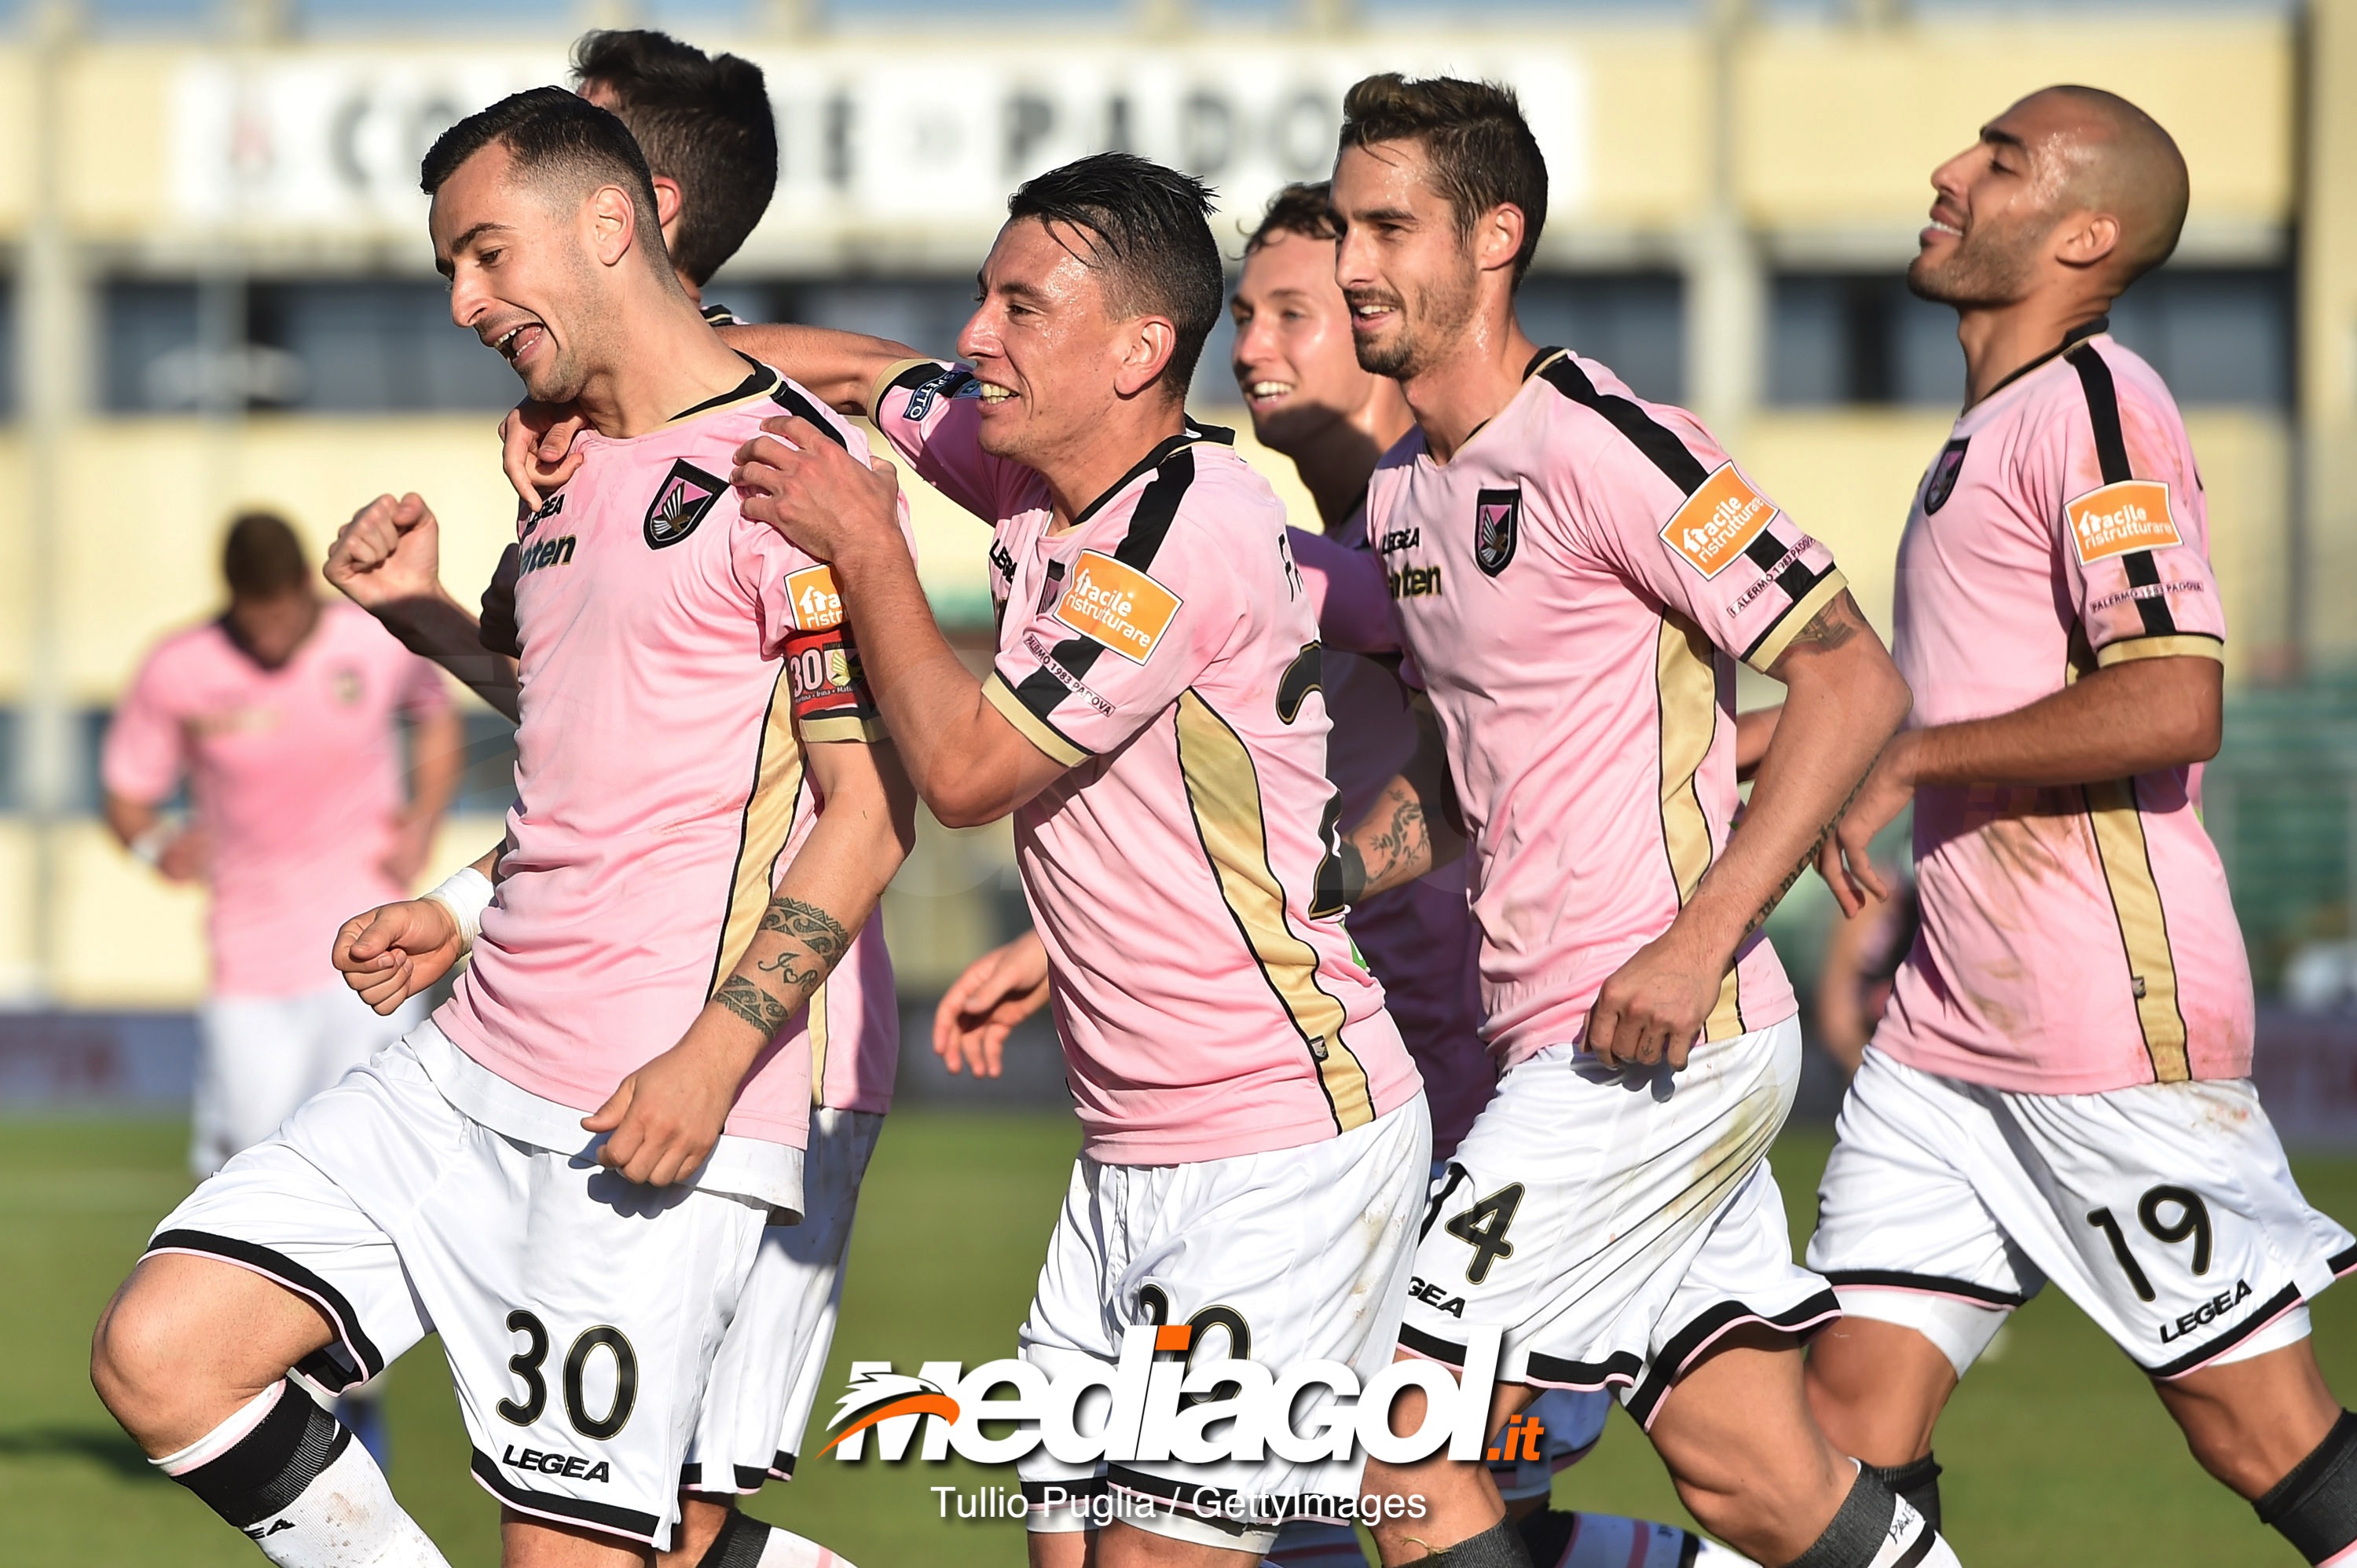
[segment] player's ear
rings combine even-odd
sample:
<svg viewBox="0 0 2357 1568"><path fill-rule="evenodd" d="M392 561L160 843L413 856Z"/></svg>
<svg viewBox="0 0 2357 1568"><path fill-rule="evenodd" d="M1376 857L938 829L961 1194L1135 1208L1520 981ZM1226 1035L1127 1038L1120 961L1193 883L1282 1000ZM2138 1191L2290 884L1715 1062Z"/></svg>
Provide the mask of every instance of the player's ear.
<svg viewBox="0 0 2357 1568"><path fill-rule="evenodd" d="M668 177L655 176L652 179L659 225L663 231L668 246L673 227L678 219L683 204L683 199L678 183Z"/></svg>
<svg viewBox="0 0 2357 1568"><path fill-rule="evenodd" d="M1481 271L1491 271L1511 267L1520 252L1526 229L1526 216L1517 204L1502 203L1483 214L1477 223L1472 237L1476 263Z"/></svg>
<svg viewBox="0 0 2357 1568"><path fill-rule="evenodd" d="M590 229L593 252L602 265L615 265L630 252L636 238L637 211L629 193L618 186L608 185L598 188L590 197L587 215Z"/></svg>
<svg viewBox="0 0 2357 1568"><path fill-rule="evenodd" d="M2073 214L2058 226L2055 234L2055 254L2064 264L2077 269L2097 265L2116 253L2123 233L2120 220L2109 213L2082 212Z"/></svg>
<svg viewBox="0 0 2357 1568"><path fill-rule="evenodd" d="M1168 317L1148 315L1131 323L1123 345L1122 362L1114 379L1117 392L1124 396L1135 396L1154 382L1169 363L1177 347L1177 328Z"/></svg>

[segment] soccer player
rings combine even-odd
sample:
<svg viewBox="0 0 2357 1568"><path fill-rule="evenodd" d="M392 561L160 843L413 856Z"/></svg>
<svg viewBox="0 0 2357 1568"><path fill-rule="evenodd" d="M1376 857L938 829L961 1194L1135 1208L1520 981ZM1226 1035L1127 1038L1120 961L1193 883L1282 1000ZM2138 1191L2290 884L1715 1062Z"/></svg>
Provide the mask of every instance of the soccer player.
<svg viewBox="0 0 2357 1568"><path fill-rule="evenodd" d="M1510 91L1489 84L1377 76L1351 89L1333 186L1339 270L1362 366L1398 380L1419 426L1377 465L1365 521L1445 737L1455 802L1399 780L1351 838L1373 892L1429 870L1452 811L1469 834L1488 1041L1506 1066L1498 1088L1433 1191L1402 1337L1402 1351L1461 1365L1469 1325L1503 1329L1500 1421L1542 1388L1616 1389L1655 1443L1688 1506L1711 1530L1762 1563L1841 1568L1953 1561L1928 1523L1825 1440L1803 1400L1798 1337L1836 1314L1824 1282L1796 1267L1766 1151L1791 1107L1801 1049L1792 993L1760 929L1907 709L1906 690L1826 553L1760 493L1690 414L1639 400L1601 364L1529 342L1512 304L1545 217L1545 165ZM1369 1489L1426 1498L1428 1516L1375 1527L1384 1561L1461 1567L1526 1562L1486 1468L1436 1459L1405 1468L1369 1462ZM1736 828L1735 660L1782 681L1791 695Z"/></svg>
<svg viewBox="0 0 2357 1568"><path fill-rule="evenodd" d="M92 1373L103 1400L161 1466L286 1565L439 1563L364 1455L283 1379L298 1363L324 1382L372 1370L432 1328L444 1337L482 1485L500 1499L507 1563L630 1563L672 1543L680 1476L715 1357L774 1208L800 1208L812 1072L808 1000L864 922L913 837L913 798L880 731L826 569L743 514L720 470L766 411L799 409L809 441L856 440L850 427L720 341L667 266L644 157L619 119L551 87L508 98L447 131L424 161L437 263L452 282L452 316L507 358L535 397L576 403L592 422L583 467L560 499L522 522L518 795L505 843L421 900L385 906L345 922L336 958L365 1001L390 1007L471 952L473 961L436 1016L231 1163L167 1219L98 1330ZM797 843L795 802L807 788L829 806Z"/></svg>
<svg viewBox="0 0 2357 1568"><path fill-rule="evenodd" d="M1362 506L1375 462L1414 423L1395 382L1361 368L1353 347L1349 306L1335 280L1329 189L1322 184L1288 186L1275 198L1250 240L1230 308L1237 331L1231 368L1262 443L1291 458L1319 509L1322 536L1291 536L1307 575L1312 553L1339 546L1370 557ZM1435 1167L1450 1156L1495 1087L1496 1072L1480 1035L1477 948L1461 866L1454 865L1353 906L1345 920L1416 1064L1433 1111ZM1555 1474L1593 1449L1609 1410L1606 1393L1550 1391L1531 1412L1544 1430L1543 1456L1493 1464L1499 1487L1535 1557L1551 1568L1658 1568L1731 1561L1724 1550L1674 1527L1604 1514L1555 1512L1545 1507ZM1333 725L1325 764L1345 822L1357 822L1417 749L1411 694L1383 660L1340 651L1328 641L1322 683ZM937 1014L936 1042L952 1067L995 1074L1006 1029L1046 1002L1048 961L1035 934L979 958L949 989ZM1355 1531L1344 1526L1298 1523L1283 1530L1267 1561L1279 1568L1363 1563Z"/></svg>
<svg viewBox="0 0 2357 1568"><path fill-rule="evenodd" d="M580 95L621 117L641 146L652 173L665 252L683 290L715 326L737 320L726 306L702 302L702 288L758 224L774 192L779 158L773 113L760 67L731 53L712 56L655 30L614 29L587 32L575 44L572 67ZM516 717L513 598L518 565L517 546L507 547L484 594L480 621L447 590L438 575L438 527L425 501L414 495L382 497L359 511L339 534L328 564L328 580L376 616L410 649L439 662L506 717Z"/></svg>
<svg viewBox="0 0 2357 1568"><path fill-rule="evenodd" d="M891 1103L899 1047L899 1017L881 915L872 916L813 1002L814 1104L800 1223L771 1227L720 1352L683 1477L683 1522L664 1565L699 1563L725 1529L732 1563L802 1549L799 1539L735 1510L735 1498L791 1475L832 1342L859 1184ZM576 44L573 62L582 95L622 118L649 158L670 263L692 300L765 212L776 181L774 120L759 67L732 54L712 57L655 31L593 31ZM484 596L487 632L450 596L438 579L438 522L421 498L382 496L361 510L339 537L329 573L338 585L463 679L475 672L483 696L512 715L516 546L509 546ZM704 318L720 327L737 319L724 306L702 303Z"/></svg>
<svg viewBox="0 0 2357 1568"><path fill-rule="evenodd" d="M221 556L231 603L220 617L167 638L146 655L108 730L101 760L107 822L131 852L171 880L208 882L213 981L203 1010L190 1165L200 1178L274 1129L298 1104L407 1030L423 1009L382 1018L352 996L327 957L335 931L352 908L404 896L424 865L457 780L462 747L459 724L439 676L350 607L320 602L315 575L289 523L273 512L249 511L232 521ZM165 811L184 779L191 786L194 819L184 823ZM412 780L404 801L400 725L411 725Z"/></svg>
<svg viewBox="0 0 2357 1568"><path fill-rule="evenodd" d="M980 273L980 306L960 338L963 366L907 358L888 344L799 329L748 329L838 406L862 407L920 473L994 528L990 575L1000 620L993 672L978 682L939 634L892 519L895 476L814 441L801 424L749 445L732 479L756 493L746 504L833 564L885 714L924 800L952 826L1014 815L1017 861L1053 977L1055 1016L1086 1139L1021 1340L1021 1355L1052 1375L1109 1374L1131 1325L1186 1326L1193 1360L1234 1354L1276 1368L1329 1359L1371 1377L1387 1362L1429 1157L1429 1123L1413 1065L1342 928L1314 614L1287 547L1282 505L1218 432L1186 419L1182 394L1223 297L1202 186L1138 157L1109 153L1080 160L1024 184ZM1133 1505L1094 1535L1095 1563L1252 1563L1272 1544L1275 1509L1307 1498L1356 1493L1357 1464L1115 1462L1096 1474L1038 1452L1021 1464L1027 1497L1112 1491ZM1091 1554L1088 1509L1039 1507L1028 1516L1033 1563L1073 1568Z"/></svg>
<svg viewBox="0 0 2357 1568"><path fill-rule="evenodd" d="M1808 1261L1835 1283L1846 1316L1811 1349L1807 1391L1827 1433L1937 1518L1933 1427L1954 1386L2014 1309L2051 1279L2144 1369L2199 1461L2313 1563L2357 1558L2357 1426L2319 1374L2306 1302L2357 1263L2357 1240L2304 1201L2252 1083L2253 988L2222 865L2199 819L2201 767L2221 740L2222 618L2201 479L2177 407L2159 375L2107 333L2110 302L2173 251L2188 205L2187 166L2163 127L2117 95L2066 85L2017 102L1931 177L1937 195L1908 277L1914 293L1955 307L1967 366L1964 409L1918 489L1899 549L1894 648L1919 705L1843 819L1837 838L1854 868L1873 834L1911 800L1921 927L1843 1107Z"/></svg>

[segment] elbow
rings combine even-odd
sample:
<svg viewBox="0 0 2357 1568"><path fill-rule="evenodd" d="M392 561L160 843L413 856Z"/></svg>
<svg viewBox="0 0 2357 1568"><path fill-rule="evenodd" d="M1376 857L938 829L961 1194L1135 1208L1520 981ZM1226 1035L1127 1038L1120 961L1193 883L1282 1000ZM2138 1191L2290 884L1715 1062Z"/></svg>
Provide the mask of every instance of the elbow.
<svg viewBox="0 0 2357 1568"><path fill-rule="evenodd" d="M1911 712L1913 697L1910 686L1894 665L1886 660L1878 684L1877 714L1885 738L1897 732L1906 722Z"/></svg>
<svg viewBox="0 0 2357 1568"><path fill-rule="evenodd" d="M996 801L982 798L979 792L967 789L953 789L938 794L928 793L927 802L938 821L948 829L967 829L983 827L997 820L1006 812Z"/></svg>

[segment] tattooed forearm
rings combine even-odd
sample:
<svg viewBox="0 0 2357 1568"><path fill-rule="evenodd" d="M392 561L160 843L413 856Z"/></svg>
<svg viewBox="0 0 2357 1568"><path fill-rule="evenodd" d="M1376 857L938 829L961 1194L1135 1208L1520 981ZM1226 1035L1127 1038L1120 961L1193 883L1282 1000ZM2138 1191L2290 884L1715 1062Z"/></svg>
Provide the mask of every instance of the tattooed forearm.
<svg viewBox="0 0 2357 1568"><path fill-rule="evenodd" d="M1741 934L1746 938L1764 925L1782 898L1812 865L1815 864L1826 842L1835 836L1842 820L1863 789L1867 779L1863 777L1853 787L1848 796L1814 838L1805 853L1753 915Z"/></svg>
<svg viewBox="0 0 2357 1568"><path fill-rule="evenodd" d="M817 907L780 894L769 904L759 927L761 932L780 932L801 940L824 967L830 967L846 951L852 939L841 924Z"/></svg>
<svg viewBox="0 0 2357 1568"><path fill-rule="evenodd" d="M752 981L740 975L731 975L714 994L714 1002L726 1008L766 1036L775 1035L791 1016L793 1009L771 995Z"/></svg>
<svg viewBox="0 0 2357 1568"><path fill-rule="evenodd" d="M1429 825L1422 800L1395 779L1351 837L1363 862L1366 894L1383 891L1423 875L1434 863Z"/></svg>

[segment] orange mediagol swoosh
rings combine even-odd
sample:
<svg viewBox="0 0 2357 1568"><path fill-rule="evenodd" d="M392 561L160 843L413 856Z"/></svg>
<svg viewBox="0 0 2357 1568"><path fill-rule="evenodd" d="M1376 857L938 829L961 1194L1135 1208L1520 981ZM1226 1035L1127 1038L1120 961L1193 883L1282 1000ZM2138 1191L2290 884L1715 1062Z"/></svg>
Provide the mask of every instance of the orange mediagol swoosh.
<svg viewBox="0 0 2357 1568"><path fill-rule="evenodd" d="M821 1456L850 1436L881 1422L898 1416L925 1414L936 1415L952 1423L959 1418L960 1408L955 1400L947 1394L929 1393L906 1396L894 1400L858 1418L823 1446L818 1452Z"/></svg>

